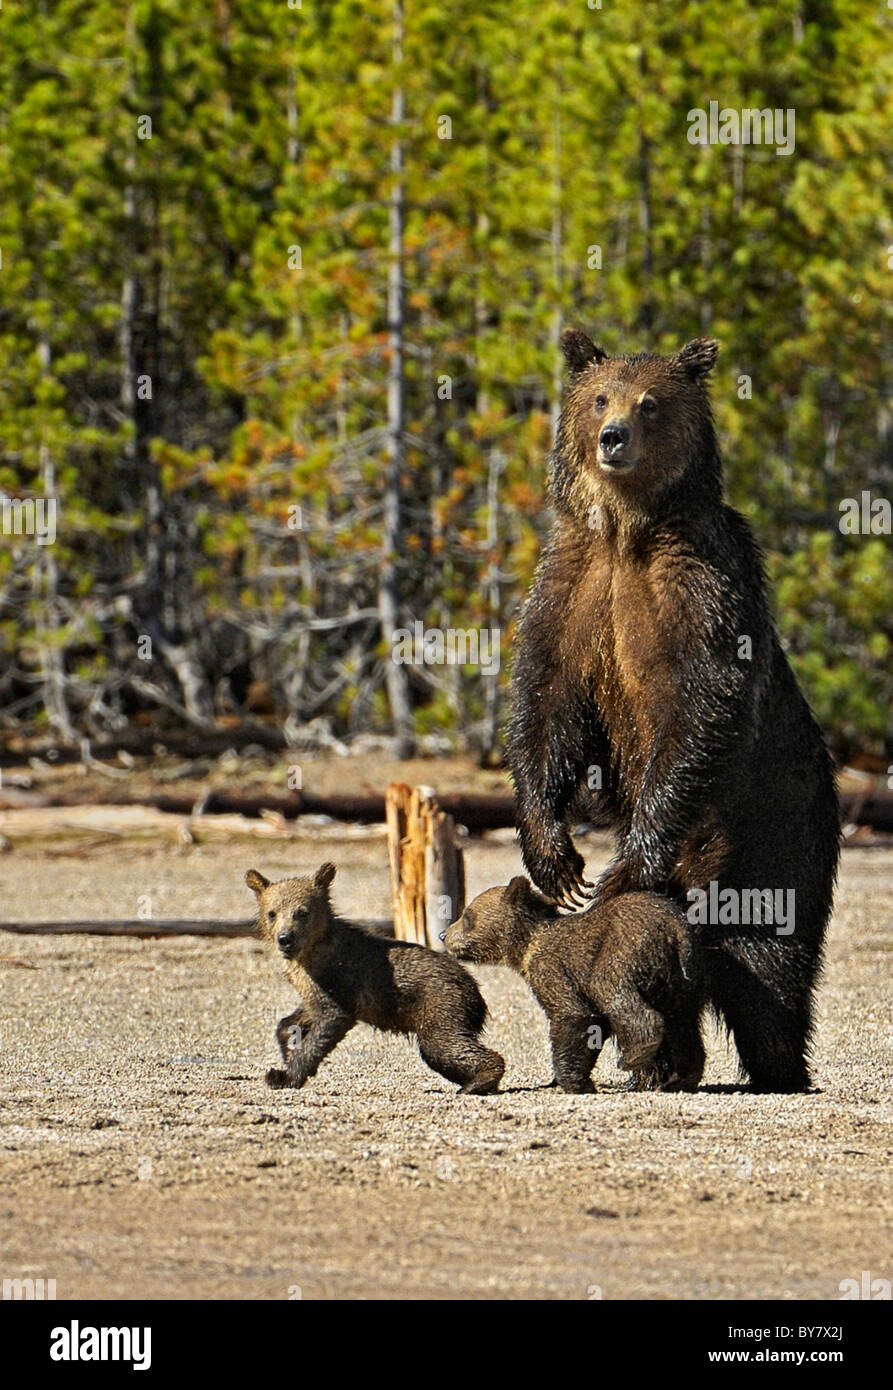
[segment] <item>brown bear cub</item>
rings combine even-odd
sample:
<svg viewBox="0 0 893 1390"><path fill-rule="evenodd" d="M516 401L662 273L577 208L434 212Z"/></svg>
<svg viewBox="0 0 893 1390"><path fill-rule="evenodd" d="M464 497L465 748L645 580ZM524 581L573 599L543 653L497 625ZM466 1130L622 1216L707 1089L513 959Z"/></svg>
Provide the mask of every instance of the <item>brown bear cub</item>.
<svg viewBox="0 0 893 1390"><path fill-rule="evenodd" d="M302 997L301 1006L279 1022L276 1034L286 1069L270 1069L265 1078L269 1087L301 1087L357 1021L385 1031L416 1035L422 1059L435 1071L460 1086L462 1093L484 1094L496 1091L504 1070L503 1057L480 1044L479 1037L487 1016L487 1007L471 975L453 959L417 945L378 936L333 914L328 891L337 869L325 862L313 876L272 882L252 868L245 880L257 897L259 933L282 953L286 975Z"/></svg>
<svg viewBox="0 0 893 1390"><path fill-rule="evenodd" d="M628 893L574 916L562 916L519 875L506 887L495 887L479 895L445 934L446 948L460 959L478 963L506 963L521 973L549 1018L555 1083L567 1092L593 1092L590 1074L604 1042L612 1035L619 1046L622 1068L633 1073L636 1089L695 1090L700 1082L705 1058L699 1023L701 997L694 975L694 956L688 926L681 912L668 900L652 893ZM659 1049L668 1062L666 1074L655 1075L652 1066Z"/></svg>

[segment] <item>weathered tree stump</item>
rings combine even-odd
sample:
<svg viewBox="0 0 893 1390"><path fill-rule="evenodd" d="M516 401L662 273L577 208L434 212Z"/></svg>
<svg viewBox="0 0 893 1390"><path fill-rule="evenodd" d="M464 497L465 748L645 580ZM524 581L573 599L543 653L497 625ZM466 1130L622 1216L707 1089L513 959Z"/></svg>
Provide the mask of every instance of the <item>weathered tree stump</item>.
<svg viewBox="0 0 893 1390"><path fill-rule="evenodd" d="M464 909L465 897L464 865L462 851L457 842L453 818L438 809L433 789L426 787L411 788L402 783L392 783L387 787L386 800L387 834L396 938L443 950L440 934Z"/></svg>

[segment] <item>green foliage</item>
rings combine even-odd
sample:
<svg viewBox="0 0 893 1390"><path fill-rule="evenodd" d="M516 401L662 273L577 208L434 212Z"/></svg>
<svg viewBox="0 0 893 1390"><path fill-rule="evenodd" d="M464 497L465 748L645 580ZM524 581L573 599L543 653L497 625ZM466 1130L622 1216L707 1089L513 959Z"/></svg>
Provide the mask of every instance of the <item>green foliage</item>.
<svg viewBox="0 0 893 1390"><path fill-rule="evenodd" d="M218 714L244 713L249 688L264 686L267 711L299 723L324 715L341 732L388 727L377 603L386 458L388 211L393 141L401 140L405 210L406 449L400 620L444 627L499 626L508 636L546 530L545 465L561 380L556 337L567 322L588 326L609 349L670 348L703 331L723 342L713 386L731 501L748 515L769 555L780 630L816 712L839 749L881 750L890 729L891 538L839 535L838 502L866 490L893 497L890 361L892 47L888 12L848 0L573 6L554 0L406 4L403 62L392 53L392 11L347 0L289 8L284 0L134 0L61 3L0 9L0 404L0 489L20 498L54 493L61 511L55 547L0 535L0 695L9 720L48 715L90 733L158 698L179 706L182 670L157 656L149 666L135 655L149 585L172 645L201 669ZM493 704L481 673L427 669L412 675L418 731L476 735ZM688 112L718 106L794 111L796 148L689 144ZM128 403L127 335L136 372L151 358L154 394L150 412ZM396 89L406 104L401 127L390 124Z"/></svg>

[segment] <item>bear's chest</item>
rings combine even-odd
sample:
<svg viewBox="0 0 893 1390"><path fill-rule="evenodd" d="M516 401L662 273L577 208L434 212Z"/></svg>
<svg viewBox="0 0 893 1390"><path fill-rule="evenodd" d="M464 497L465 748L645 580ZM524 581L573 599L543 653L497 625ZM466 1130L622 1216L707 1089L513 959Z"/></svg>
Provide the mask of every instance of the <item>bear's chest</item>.
<svg viewBox="0 0 893 1390"><path fill-rule="evenodd" d="M578 646L574 655L587 673L594 698L614 744L648 744L656 736L680 697L690 627L685 566L674 557L659 556L646 561L626 559L612 553L595 557L578 586L567 620Z"/></svg>

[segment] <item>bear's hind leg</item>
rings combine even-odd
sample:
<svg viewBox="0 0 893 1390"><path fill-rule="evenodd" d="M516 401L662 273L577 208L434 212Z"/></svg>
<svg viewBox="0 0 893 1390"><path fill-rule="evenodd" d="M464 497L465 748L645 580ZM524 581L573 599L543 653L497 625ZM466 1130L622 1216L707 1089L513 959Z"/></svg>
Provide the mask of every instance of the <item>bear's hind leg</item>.
<svg viewBox="0 0 893 1390"><path fill-rule="evenodd" d="M426 1029L418 1034L419 1051L425 1064L446 1079L460 1086L460 1094L488 1094L497 1091L506 1064L500 1054L483 1046L474 1034L457 1034L453 1031L447 1033L437 1030Z"/></svg>
<svg viewBox="0 0 893 1390"><path fill-rule="evenodd" d="M655 1061L655 1089L671 1091L696 1091L699 1085L703 1074L706 1057L701 1034L699 1014L695 1013L682 1017L666 1018L665 1042ZM666 1070L661 1067L665 1054L668 1060ZM668 1071L668 1075L661 1075L662 1070Z"/></svg>
<svg viewBox="0 0 893 1390"><path fill-rule="evenodd" d="M603 1044L611 1034L606 1019L573 1014L551 1017L550 1030L554 1083L567 1093L586 1094L594 1092L591 1074Z"/></svg>
<svg viewBox="0 0 893 1390"><path fill-rule="evenodd" d="M629 989L617 993L607 1004L606 1011L611 1019L611 1026L620 1054L619 1065L623 1070L638 1073L648 1069L659 1052L665 1033L663 1016L647 1004L637 990Z"/></svg>
<svg viewBox="0 0 893 1390"><path fill-rule="evenodd" d="M812 979L786 1002L739 959L728 957L722 952L721 968L711 973L711 997L731 1031L742 1067L754 1091L765 1093L795 1093L809 1089L811 1081L807 1059L812 1028Z"/></svg>

